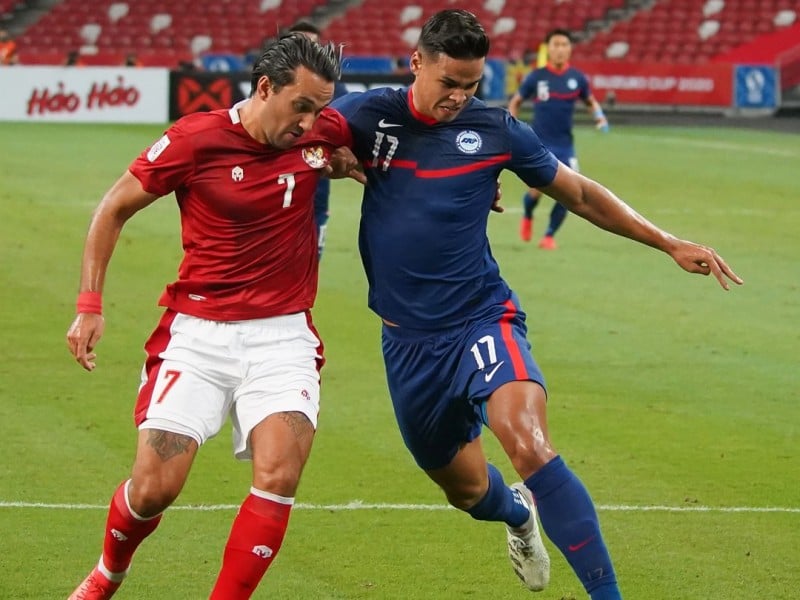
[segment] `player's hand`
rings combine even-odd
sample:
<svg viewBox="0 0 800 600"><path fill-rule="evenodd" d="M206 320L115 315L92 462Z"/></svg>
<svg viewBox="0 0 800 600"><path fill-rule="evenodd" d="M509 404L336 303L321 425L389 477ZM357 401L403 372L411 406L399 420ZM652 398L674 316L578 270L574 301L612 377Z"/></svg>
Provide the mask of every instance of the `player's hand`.
<svg viewBox="0 0 800 600"><path fill-rule="evenodd" d="M728 280L740 285L745 282L730 268L724 260L713 248L680 239L677 244L669 253L679 266L688 272L706 275L712 274L725 290L729 289Z"/></svg>
<svg viewBox="0 0 800 600"><path fill-rule="evenodd" d="M88 371L94 371L96 355L93 350L104 332L104 318L100 315L92 313L79 313L75 318L67 333L67 344L70 351L80 365Z"/></svg>
<svg viewBox="0 0 800 600"><path fill-rule="evenodd" d="M603 115L603 117L595 121L595 125L596 129L597 129L603 133L609 133L610 127L608 120Z"/></svg>
<svg viewBox="0 0 800 600"><path fill-rule="evenodd" d="M349 148L345 147L338 147L331 155L328 164L324 167L323 171L325 175L332 179L339 179L349 177L354 179L360 183L366 184L366 177L358 160Z"/></svg>
<svg viewBox="0 0 800 600"><path fill-rule="evenodd" d="M491 211L499 213L503 213L505 209L500 203L502 198L502 190L500 180L497 181L496 194L493 203L491 207Z"/></svg>

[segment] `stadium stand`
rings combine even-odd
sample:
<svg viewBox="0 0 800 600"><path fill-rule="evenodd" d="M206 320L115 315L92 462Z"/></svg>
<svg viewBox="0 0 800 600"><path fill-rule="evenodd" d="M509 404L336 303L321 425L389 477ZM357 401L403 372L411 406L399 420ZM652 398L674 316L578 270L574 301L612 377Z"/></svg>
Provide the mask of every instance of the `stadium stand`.
<svg viewBox="0 0 800 600"><path fill-rule="evenodd" d="M0 0L0 19L5 18L6 15L12 13L16 5L18 0Z"/></svg>
<svg viewBox="0 0 800 600"><path fill-rule="evenodd" d="M630 18L612 24L608 30L599 32L581 49L582 55L606 59L634 62L647 61L678 63L691 63L706 62L762 35L771 33L792 24L798 8L798 0L665 0L631 14Z"/></svg>
<svg viewBox="0 0 800 600"><path fill-rule="evenodd" d="M625 6L625 0L539 0L534 4L529 0L463 0L457 5L474 13L492 35L492 57L519 58L531 46L535 47L548 30L556 26L567 27L578 32L583 31L589 21L604 19L608 10ZM383 0L366 0L330 22L325 31L329 37L346 43L348 55L386 55L398 57L407 55L417 40L422 23L434 12L449 4L440 0L412 0L407 3L388 3Z"/></svg>
<svg viewBox="0 0 800 600"><path fill-rule="evenodd" d="M241 53L300 18L309 16L317 7L325 4L325 0L174 0L167 2L156 0L65 0L55 6L20 36L21 62L29 64L60 63L69 50L79 49L85 64L120 64L128 53L136 53L143 65L175 66L181 62L192 61L195 56L204 51Z"/></svg>
<svg viewBox="0 0 800 600"><path fill-rule="evenodd" d="M69 51L80 50L84 64L120 64L127 54L135 53L142 64L172 66L193 61L200 52L244 54L265 39L300 18L311 18L325 29L326 37L346 44L345 53L351 56L387 56L395 59L407 57L417 39L422 22L434 12L453 3L443 0L404 0L395 3L382 0L204 0L51 0L52 8L17 34L21 64L60 64ZM576 58L681 63L707 62L753 40L797 24L800 7L798 0L536 0L461 0L458 5L475 13L493 36L491 57L516 60L533 51L549 29L563 26L573 31L578 42L575 52ZM26 0L0 0L0 11L19 13Z"/></svg>

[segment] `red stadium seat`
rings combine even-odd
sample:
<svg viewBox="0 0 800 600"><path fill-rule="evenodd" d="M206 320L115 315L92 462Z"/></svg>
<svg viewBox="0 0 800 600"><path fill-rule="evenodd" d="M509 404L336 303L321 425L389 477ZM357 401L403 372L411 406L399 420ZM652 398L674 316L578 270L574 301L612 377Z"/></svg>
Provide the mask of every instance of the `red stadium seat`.
<svg viewBox="0 0 800 600"><path fill-rule="evenodd" d="M244 49L260 45L262 39L327 4L327 0L284 0L279 8L261 12L259 0L221 2L217 0L127 0L128 12L115 23L110 22L108 11L114 0L63 0L20 36L21 60L23 47L42 57L52 48L73 48L81 43L78 34L84 23L96 23L104 27L96 44L104 51L145 49L152 47L155 52L178 48L185 52L191 39L198 34L209 34L213 40L212 51L241 53ZM638 11L631 18L613 23L607 31L592 35L575 47L576 56L604 57L606 48L614 41L627 41L629 52L618 60L631 61L643 56L663 58L662 49L666 45L695 48L696 60L711 57L722 48L730 48L776 29L772 20L779 9L797 8L797 0L728 0L721 10L706 18L702 11L707 0L669 0ZM474 12L490 33L498 19L511 17L515 20L514 31L493 37L491 56L501 58L522 55L526 50L535 48L549 29L563 27L587 33L587 22L606 17L608 9L627 7L627 0L536 0L506 0L499 12L489 12L485 0L462 0L457 6ZM408 55L412 49L402 37L408 27L419 27L425 19L448 3L438 0L414 0L392 3L385 0L364 0L358 6L350 7L330 23L325 33L327 38L346 43L346 54ZM705 42L699 38L698 28L708 17L720 22L720 30ZM171 14L172 24L154 35L150 30L151 18L158 13ZM400 16L408 4L422 7L422 15L404 24ZM18 1L0 0L0 14ZM682 60L687 53L683 50L675 59Z"/></svg>
<svg viewBox="0 0 800 600"><path fill-rule="evenodd" d="M39 58L57 55L49 49L62 47L72 49L81 43L76 36L82 25L93 22L104 27L96 44L105 51L93 56L93 62L108 56L110 51L145 51L152 46L156 52L164 52L177 45L185 55L189 39L199 34L207 34L214 37L217 30L225 33L218 36L212 48L216 52L243 52L244 48L260 45L262 39L302 17L308 17L315 8L326 5L326 0L284 0L280 9L262 13L258 10L259 2L254 0L246 2L220 2L216 0L174 0L168 3L158 0L127 0L129 12L115 23L111 23L107 12L113 0L65 0L56 5L24 33L26 55ZM154 35L150 30L151 17L159 13L172 15L173 24ZM148 63L165 62L172 66L177 64L174 56L166 56L162 62L156 57L148 58ZM64 51L58 50L56 64L62 63ZM0 14L3 7L8 0L0 0Z"/></svg>

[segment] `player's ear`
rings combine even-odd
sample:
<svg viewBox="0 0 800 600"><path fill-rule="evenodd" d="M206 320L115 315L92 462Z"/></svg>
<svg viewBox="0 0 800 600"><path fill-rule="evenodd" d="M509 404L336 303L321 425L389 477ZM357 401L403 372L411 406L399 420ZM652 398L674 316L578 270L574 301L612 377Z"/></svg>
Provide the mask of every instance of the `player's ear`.
<svg viewBox="0 0 800 600"><path fill-rule="evenodd" d="M273 92L269 78L265 74L259 78L257 83L256 90L257 95L261 100L265 100Z"/></svg>
<svg viewBox="0 0 800 600"><path fill-rule="evenodd" d="M417 75L420 69L422 60L422 56L419 50L415 50L411 56L409 63L409 67L413 75Z"/></svg>

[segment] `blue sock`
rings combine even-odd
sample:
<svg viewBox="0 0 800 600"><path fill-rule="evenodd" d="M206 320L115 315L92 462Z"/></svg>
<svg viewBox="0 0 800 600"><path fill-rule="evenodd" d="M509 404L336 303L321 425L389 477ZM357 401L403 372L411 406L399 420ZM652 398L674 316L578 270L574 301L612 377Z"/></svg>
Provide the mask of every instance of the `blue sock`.
<svg viewBox="0 0 800 600"><path fill-rule="evenodd" d="M523 196L523 206L524 214L525 218L530 219L533 217L533 213L539 201L539 196L534 197L529 194L529 192L525 192Z"/></svg>
<svg viewBox="0 0 800 600"><path fill-rule="evenodd" d="M568 213L568 210L562 204L555 202L550 214L550 219L548 228L545 235L550 236L555 235L556 231L560 228Z"/></svg>
<svg viewBox="0 0 800 600"><path fill-rule="evenodd" d="M475 505L466 511L476 520L489 521L502 521L512 527L518 527L522 525L528 520L530 512L527 506L518 499L517 493L513 491L506 485L500 472L492 464L488 464L489 485L486 495Z"/></svg>
<svg viewBox="0 0 800 600"><path fill-rule="evenodd" d="M593 600L617 600L621 598L612 563L600 531L598 519L594 505L585 487L566 465L559 455L524 482L532 490L543 529L547 535L563 554Z"/></svg>

